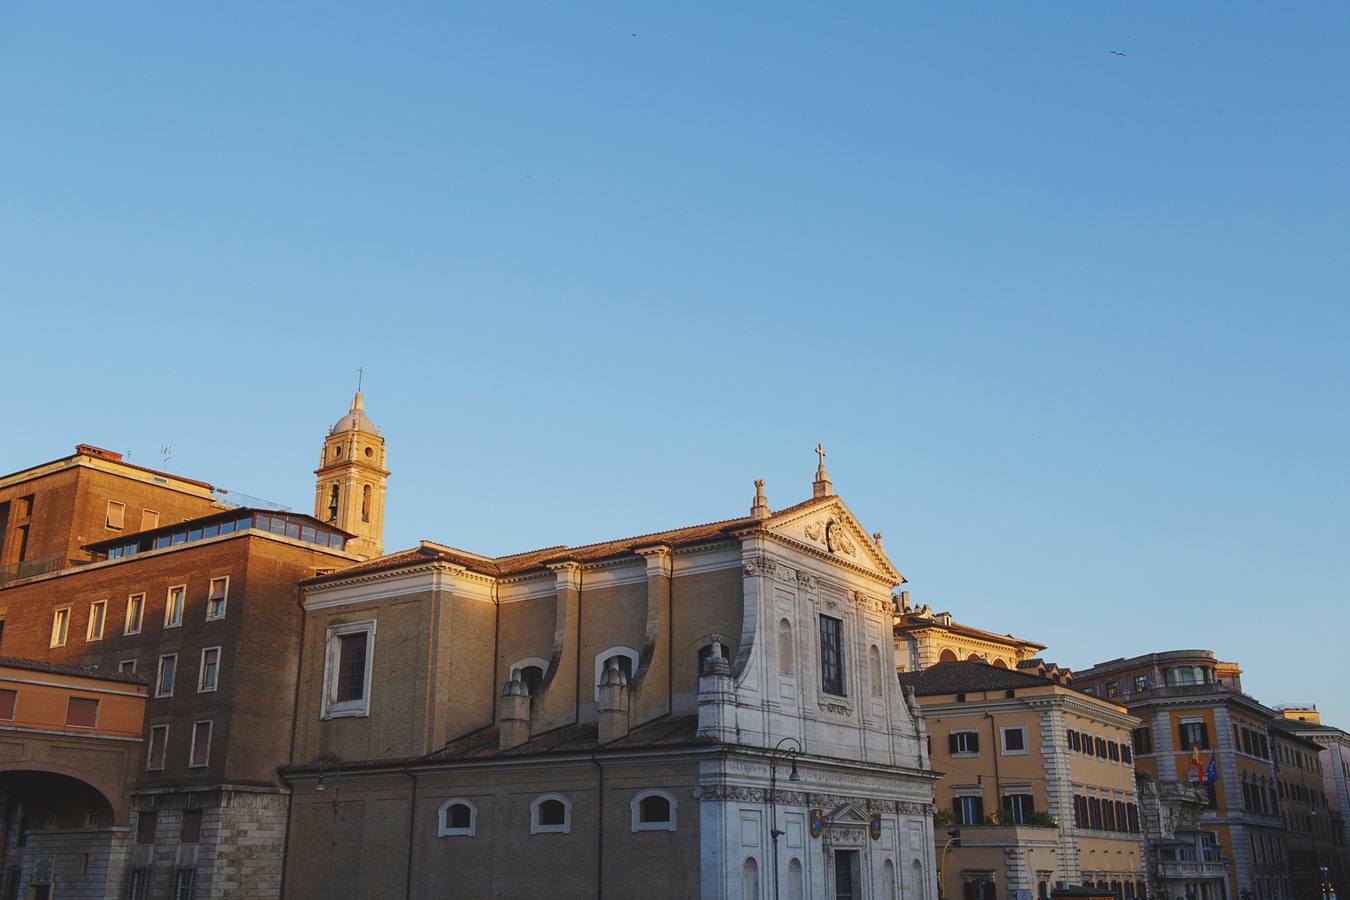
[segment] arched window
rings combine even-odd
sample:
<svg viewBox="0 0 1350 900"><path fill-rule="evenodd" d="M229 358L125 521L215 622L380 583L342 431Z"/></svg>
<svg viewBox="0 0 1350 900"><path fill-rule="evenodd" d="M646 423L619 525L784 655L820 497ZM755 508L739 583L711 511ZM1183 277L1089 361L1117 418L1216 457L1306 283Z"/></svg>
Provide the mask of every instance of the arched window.
<svg viewBox="0 0 1350 900"><path fill-rule="evenodd" d="M803 873L801 861L794 856L789 862L788 869L787 895L789 900L804 900L805 895L804 890Z"/></svg>
<svg viewBox="0 0 1350 900"><path fill-rule="evenodd" d="M517 661L511 665L510 670L513 677L518 674L527 694L533 697L541 684L548 665L548 661L537 657L529 657Z"/></svg>
<svg viewBox="0 0 1350 900"><path fill-rule="evenodd" d="M570 819L571 803L564 795L553 793L539 795L531 804L531 833L570 833Z"/></svg>
<svg viewBox="0 0 1350 900"><path fill-rule="evenodd" d="M942 651L939 657L939 663L946 662L952 662L957 661L957 656L955 652L949 648Z"/></svg>
<svg viewBox="0 0 1350 900"><path fill-rule="evenodd" d="M792 627L788 619L782 618L778 626L778 657L779 675L793 676L794 668L794 660L792 634Z"/></svg>
<svg viewBox="0 0 1350 900"><path fill-rule="evenodd" d="M1003 659L999 658L994 658L992 665L999 668L1007 669L1008 667L1007 663Z"/></svg>
<svg viewBox="0 0 1350 900"><path fill-rule="evenodd" d="M370 522L370 511L372 492L372 487L368 484L363 486L362 493L361 518L363 522Z"/></svg>
<svg viewBox="0 0 1350 900"><path fill-rule="evenodd" d="M626 646L616 646L603 651L595 657L594 692L595 703L599 701L599 686L604 672L611 658L617 657L619 670L623 672L627 680L631 683L634 671L636 671L639 657L638 652Z"/></svg>
<svg viewBox="0 0 1350 900"><path fill-rule="evenodd" d="M742 888L741 897L745 900L760 900L758 865L754 857L747 857L743 865Z"/></svg>
<svg viewBox="0 0 1350 900"><path fill-rule="evenodd" d="M894 863L889 858L884 861L883 868L883 886L884 896L891 898L898 898L898 888Z"/></svg>
<svg viewBox="0 0 1350 900"><path fill-rule="evenodd" d="M676 811L677 803L673 795L658 789L650 789L641 792L634 797L630 805L633 831L676 831Z"/></svg>
<svg viewBox="0 0 1350 900"><path fill-rule="evenodd" d="M465 798L452 798L441 805L438 814L438 836L474 836L476 825L476 806L472 801Z"/></svg>
<svg viewBox="0 0 1350 900"><path fill-rule="evenodd" d="M972 653L967 656L967 661L979 661L981 658L977 653Z"/></svg>

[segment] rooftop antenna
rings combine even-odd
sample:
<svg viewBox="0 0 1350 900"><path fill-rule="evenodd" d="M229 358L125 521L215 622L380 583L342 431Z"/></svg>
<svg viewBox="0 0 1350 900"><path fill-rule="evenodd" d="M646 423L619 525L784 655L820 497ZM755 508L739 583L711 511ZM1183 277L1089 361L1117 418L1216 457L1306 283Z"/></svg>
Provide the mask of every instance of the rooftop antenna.
<svg viewBox="0 0 1350 900"><path fill-rule="evenodd" d="M162 444L161 448L161 452L163 459L163 464L166 468L171 456L171 445L167 444Z"/></svg>

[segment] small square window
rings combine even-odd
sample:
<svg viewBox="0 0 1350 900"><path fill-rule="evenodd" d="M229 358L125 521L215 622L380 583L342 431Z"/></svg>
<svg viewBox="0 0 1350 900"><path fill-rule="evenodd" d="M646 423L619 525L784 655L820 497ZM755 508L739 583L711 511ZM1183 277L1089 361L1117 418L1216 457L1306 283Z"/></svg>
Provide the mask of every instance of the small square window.
<svg viewBox="0 0 1350 900"><path fill-rule="evenodd" d="M953 756L966 755L976 755L979 751L978 733L973 730L951 731L949 737L949 751Z"/></svg>
<svg viewBox="0 0 1350 900"><path fill-rule="evenodd" d="M67 711L65 724L70 727L95 728L97 724L97 716L99 703L97 699L70 697L68 701Z"/></svg>
<svg viewBox="0 0 1350 900"><path fill-rule="evenodd" d="M1002 726L1000 729L1003 741L1003 753L1008 754L1019 754L1027 752L1025 726Z"/></svg>
<svg viewBox="0 0 1350 900"><path fill-rule="evenodd" d="M439 810L438 829L438 836L473 836L476 828L476 804L465 798L454 798L442 804Z"/></svg>
<svg viewBox="0 0 1350 900"><path fill-rule="evenodd" d="M124 660L119 663L119 672L125 674L135 674L136 672L137 663L136 659L127 659L129 660Z"/></svg>
<svg viewBox="0 0 1350 900"><path fill-rule="evenodd" d="M531 805L531 833L570 833L570 801L558 794L545 794L535 799Z"/></svg>
<svg viewBox="0 0 1350 900"><path fill-rule="evenodd" d="M207 606L207 621L220 619L225 616L228 585L228 576L210 579Z"/></svg>

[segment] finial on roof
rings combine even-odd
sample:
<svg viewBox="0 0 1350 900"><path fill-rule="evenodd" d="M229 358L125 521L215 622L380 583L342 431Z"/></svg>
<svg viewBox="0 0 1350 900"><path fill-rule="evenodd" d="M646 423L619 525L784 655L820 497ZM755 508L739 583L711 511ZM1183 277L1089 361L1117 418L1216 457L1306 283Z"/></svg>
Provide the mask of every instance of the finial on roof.
<svg viewBox="0 0 1350 900"><path fill-rule="evenodd" d="M832 495L832 485L825 467L825 458L826 454L820 442L815 450L819 458L819 462L816 479L813 483L813 499Z"/></svg>
<svg viewBox="0 0 1350 900"><path fill-rule="evenodd" d="M765 519L770 515L770 511L764 491L765 479L756 479L754 482L756 489L756 494L752 504L752 508L750 514L753 519Z"/></svg>
<svg viewBox="0 0 1350 900"><path fill-rule="evenodd" d="M883 532L878 531L874 532L872 536L874 541L878 548L882 547Z"/></svg>

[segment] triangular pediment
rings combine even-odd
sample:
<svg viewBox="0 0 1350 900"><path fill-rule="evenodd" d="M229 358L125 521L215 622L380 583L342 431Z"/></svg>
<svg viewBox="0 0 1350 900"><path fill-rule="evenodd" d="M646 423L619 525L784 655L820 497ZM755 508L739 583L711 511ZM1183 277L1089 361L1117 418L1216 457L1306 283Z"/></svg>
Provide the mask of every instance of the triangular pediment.
<svg viewBox="0 0 1350 900"><path fill-rule="evenodd" d="M865 530L839 497L831 495L812 500L770 515L766 525L769 532L848 565L859 567L897 584L905 581L871 534Z"/></svg>
<svg viewBox="0 0 1350 900"><path fill-rule="evenodd" d="M858 809L853 803L845 803L825 812L824 818L827 824L834 825L866 825L871 823L871 816Z"/></svg>

